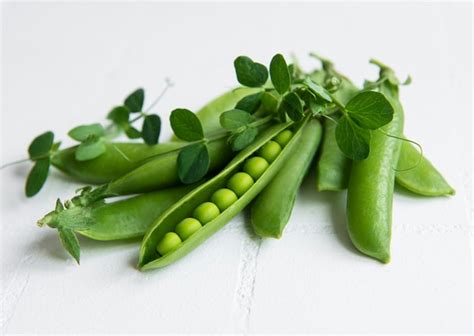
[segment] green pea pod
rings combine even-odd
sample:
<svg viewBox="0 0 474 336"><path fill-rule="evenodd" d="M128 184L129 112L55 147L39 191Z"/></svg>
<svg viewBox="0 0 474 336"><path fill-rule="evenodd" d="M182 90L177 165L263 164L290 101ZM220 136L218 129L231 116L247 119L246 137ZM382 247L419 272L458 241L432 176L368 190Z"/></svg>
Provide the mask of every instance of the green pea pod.
<svg viewBox="0 0 474 336"><path fill-rule="evenodd" d="M340 150L336 142L335 131L337 124L329 120L324 120L324 133L320 156L316 164L316 187L317 191L340 191L347 188L349 177L351 164L351 160L344 155Z"/></svg>
<svg viewBox="0 0 474 336"><path fill-rule="evenodd" d="M406 189L414 193L425 196L437 196L454 195L455 191L447 182L436 168L423 156L420 162L420 153L410 144L404 141L401 147L400 158L398 164L396 175L396 183ZM338 148L335 138L335 123L324 122L324 135L320 157L316 164L316 187L318 191L338 191L345 190L348 185L351 162ZM334 94L336 98L345 104L360 90L349 80L345 76L341 76L341 84L338 89ZM325 82L324 70L311 78L321 85ZM415 167L411 169L406 170L407 167Z"/></svg>
<svg viewBox="0 0 474 336"><path fill-rule="evenodd" d="M407 142L403 142L400 157L398 163L398 170L396 174L396 180L397 184L414 193L426 196L437 196L454 195L455 191L432 164L430 161L423 156L420 162L420 152L411 144Z"/></svg>
<svg viewBox="0 0 474 336"><path fill-rule="evenodd" d="M181 183L179 179L177 166L178 150L172 151L157 155L145 161L142 165L122 176L108 183L94 188L88 187L81 189L81 193L65 203L67 207L73 206L87 206L101 199L117 196L142 193L154 191L175 186ZM209 172L213 172L222 168L229 162L233 155L233 153L226 140L226 136L221 136L209 141L207 144L210 159Z"/></svg>
<svg viewBox="0 0 474 336"><path fill-rule="evenodd" d="M81 207L61 208L51 212L38 221L39 226L47 225L52 228L65 227L70 229L86 237L96 240L107 241L133 238L143 236L145 232L156 217L190 191L197 185L186 185L143 194L126 199L111 203L107 203L100 201L94 203L86 207Z"/></svg>
<svg viewBox="0 0 474 336"><path fill-rule="evenodd" d="M146 162L130 172L108 184L105 193L113 195L123 195L153 191L173 186L180 183L178 175L177 163L178 151L174 151L156 157ZM232 158L233 154L225 138L221 138L213 141L208 141L208 147L210 159L209 172L215 171L223 167Z"/></svg>
<svg viewBox="0 0 474 336"><path fill-rule="evenodd" d="M401 141L386 135L379 131L373 131L372 135L370 153L367 159L358 161L353 161L350 175L347 198L347 207L348 229L349 235L354 245L362 252L385 263L390 262L390 249L393 191L394 191L395 173L394 167L400 155ZM394 108L393 120L387 125L383 127L384 132L391 135L400 137L403 133L403 125L404 119L402 107L398 100L387 97Z"/></svg>
<svg viewBox="0 0 474 336"><path fill-rule="evenodd" d="M199 120L200 120L205 134L208 134L222 129L219 119L219 115L224 112L233 109L238 102L244 97L262 90L258 88L246 88L240 87L227 92L215 98L195 113ZM179 140L174 134L172 140Z"/></svg>
<svg viewBox="0 0 474 336"><path fill-rule="evenodd" d="M251 223L256 234L262 237L267 237L280 238L285 227L290 217L295 201L298 190L320 143L322 132L322 128L321 123L315 119L309 122L303 129L300 139L293 152L285 164L274 178L255 199L251 206Z"/></svg>
<svg viewBox="0 0 474 336"><path fill-rule="evenodd" d="M78 181L90 184L98 184L107 183L125 174L141 165L146 160L153 156L169 152L184 146L185 144L181 142L169 142L150 146L142 143L106 143L106 151L101 155L95 159L84 161L78 161L75 157L76 146L71 147L58 151L52 155L51 162L54 166L71 177Z"/></svg>
<svg viewBox="0 0 474 336"><path fill-rule="evenodd" d="M316 187L317 191L338 191L346 189L348 184L351 162L340 150L337 144L335 136L335 129L337 124L329 120L325 120L324 125L324 133L320 156L316 163ZM340 75L341 83L334 95L338 100L345 104L355 95L360 91L349 79L344 76ZM324 84L325 78L320 75L315 78L319 84Z"/></svg>
<svg viewBox="0 0 474 336"><path fill-rule="evenodd" d="M260 134L255 141L243 150L216 176L186 195L171 207L157 219L146 234L141 245L138 267L142 270L147 270L162 267L172 263L189 253L226 224L232 218L248 205L272 179L287 160L293 151L301 134L300 130L307 118L295 128L293 137L266 170L246 192L236 201L215 218L205 224L202 228L180 244L178 248L163 256L159 255L155 249L164 236L174 230L178 222L191 215L196 207L204 202L210 200L212 194L225 186L229 178L243 166L244 161L281 131L289 127L292 123L278 124L270 127Z"/></svg>

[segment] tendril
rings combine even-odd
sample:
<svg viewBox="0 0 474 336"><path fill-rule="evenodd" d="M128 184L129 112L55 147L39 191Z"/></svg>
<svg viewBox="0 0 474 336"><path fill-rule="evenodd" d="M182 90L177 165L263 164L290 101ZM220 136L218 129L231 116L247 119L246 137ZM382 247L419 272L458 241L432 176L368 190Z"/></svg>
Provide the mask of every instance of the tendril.
<svg viewBox="0 0 474 336"><path fill-rule="evenodd" d="M411 167L402 169L395 168L391 168L398 172L402 172L407 171L414 169L421 163L423 156L423 149L421 145L417 142L406 138L400 137L386 133L382 129L378 129L378 131L379 131L386 136L399 140L408 142L413 144L419 148L419 157L417 163Z"/></svg>

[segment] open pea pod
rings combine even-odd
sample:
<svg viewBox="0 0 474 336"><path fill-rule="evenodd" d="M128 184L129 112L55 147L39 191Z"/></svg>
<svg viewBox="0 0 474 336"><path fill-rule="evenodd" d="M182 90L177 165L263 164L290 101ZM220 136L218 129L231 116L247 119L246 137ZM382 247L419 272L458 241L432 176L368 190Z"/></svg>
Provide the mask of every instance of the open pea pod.
<svg viewBox="0 0 474 336"><path fill-rule="evenodd" d="M180 221L190 216L194 209L201 204L208 201L213 193L219 189L225 187L230 177L242 168L244 161L283 130L294 124L290 123L284 123L273 125L261 133L254 142L243 150L216 176L187 194L159 217L150 227L143 240L140 251L138 266L139 270L146 270L163 267L176 261L189 253L222 227L249 204L272 179L288 159L297 145L300 137L302 128L306 123L307 119L294 125L294 135L288 143L274 160L252 186L233 203L216 217L180 244L178 248L162 257L156 250L157 245L167 233L172 232Z"/></svg>

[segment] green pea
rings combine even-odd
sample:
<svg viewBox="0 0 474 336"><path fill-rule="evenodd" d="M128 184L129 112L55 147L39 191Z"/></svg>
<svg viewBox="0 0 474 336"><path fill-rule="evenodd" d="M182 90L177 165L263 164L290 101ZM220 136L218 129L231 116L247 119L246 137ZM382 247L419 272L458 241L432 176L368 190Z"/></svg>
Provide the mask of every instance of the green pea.
<svg viewBox="0 0 474 336"><path fill-rule="evenodd" d="M282 147L285 147L291 139L293 136L293 132L290 130L284 130L275 137L274 140L276 142Z"/></svg>
<svg viewBox="0 0 474 336"><path fill-rule="evenodd" d="M215 218L220 214L220 211L216 204L215 204L211 202L204 202L194 209L193 213L193 217L197 219L203 224L205 224L211 221Z"/></svg>
<svg viewBox="0 0 474 336"><path fill-rule="evenodd" d="M274 161L281 151L281 147L277 142L273 141L269 141L259 149L258 153L266 160L270 163Z"/></svg>
<svg viewBox="0 0 474 336"><path fill-rule="evenodd" d="M165 255L177 249L182 242L181 238L174 232L169 232L164 235L164 236L161 241L157 244L156 249L161 256Z"/></svg>
<svg viewBox="0 0 474 336"><path fill-rule="evenodd" d="M178 223L175 229L176 233L180 236L182 240L186 240L188 238L192 235L202 227L201 223L196 219L194 218L186 218L182 220L182 221Z"/></svg>
<svg viewBox="0 0 474 336"><path fill-rule="evenodd" d="M231 190L226 188L224 188L217 190L211 197L211 202L215 203L220 210L223 211L226 209L235 202L238 198L236 194Z"/></svg>
<svg viewBox="0 0 474 336"><path fill-rule="evenodd" d="M257 156L247 159L243 167L243 171L244 171L250 175L254 180L258 179L265 171L268 168L269 164L264 158Z"/></svg>
<svg viewBox="0 0 474 336"><path fill-rule="evenodd" d="M254 181L250 175L246 173L242 172L239 172L235 174L228 180L227 185L227 187L236 193L239 197L243 195L254 183Z"/></svg>

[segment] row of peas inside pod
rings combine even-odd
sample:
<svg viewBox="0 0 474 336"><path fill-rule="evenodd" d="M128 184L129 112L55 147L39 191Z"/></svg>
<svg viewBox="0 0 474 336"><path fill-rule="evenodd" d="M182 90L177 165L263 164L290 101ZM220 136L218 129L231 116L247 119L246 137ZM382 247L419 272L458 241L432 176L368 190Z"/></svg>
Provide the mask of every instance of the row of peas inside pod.
<svg viewBox="0 0 474 336"><path fill-rule="evenodd" d="M245 161L242 167L242 171L237 172L230 177L227 183L227 188L222 188L215 191L211 197L210 201L203 203L196 207L192 213L192 217L185 218L177 224L174 231L166 233L159 243L157 244L156 249L161 257L177 249L183 242L200 229L207 223L213 220L240 198L267 169L270 163L274 161L280 153L282 149L291 139L293 135L292 131L287 129L283 131L260 148L257 152L257 154L250 157Z"/></svg>

